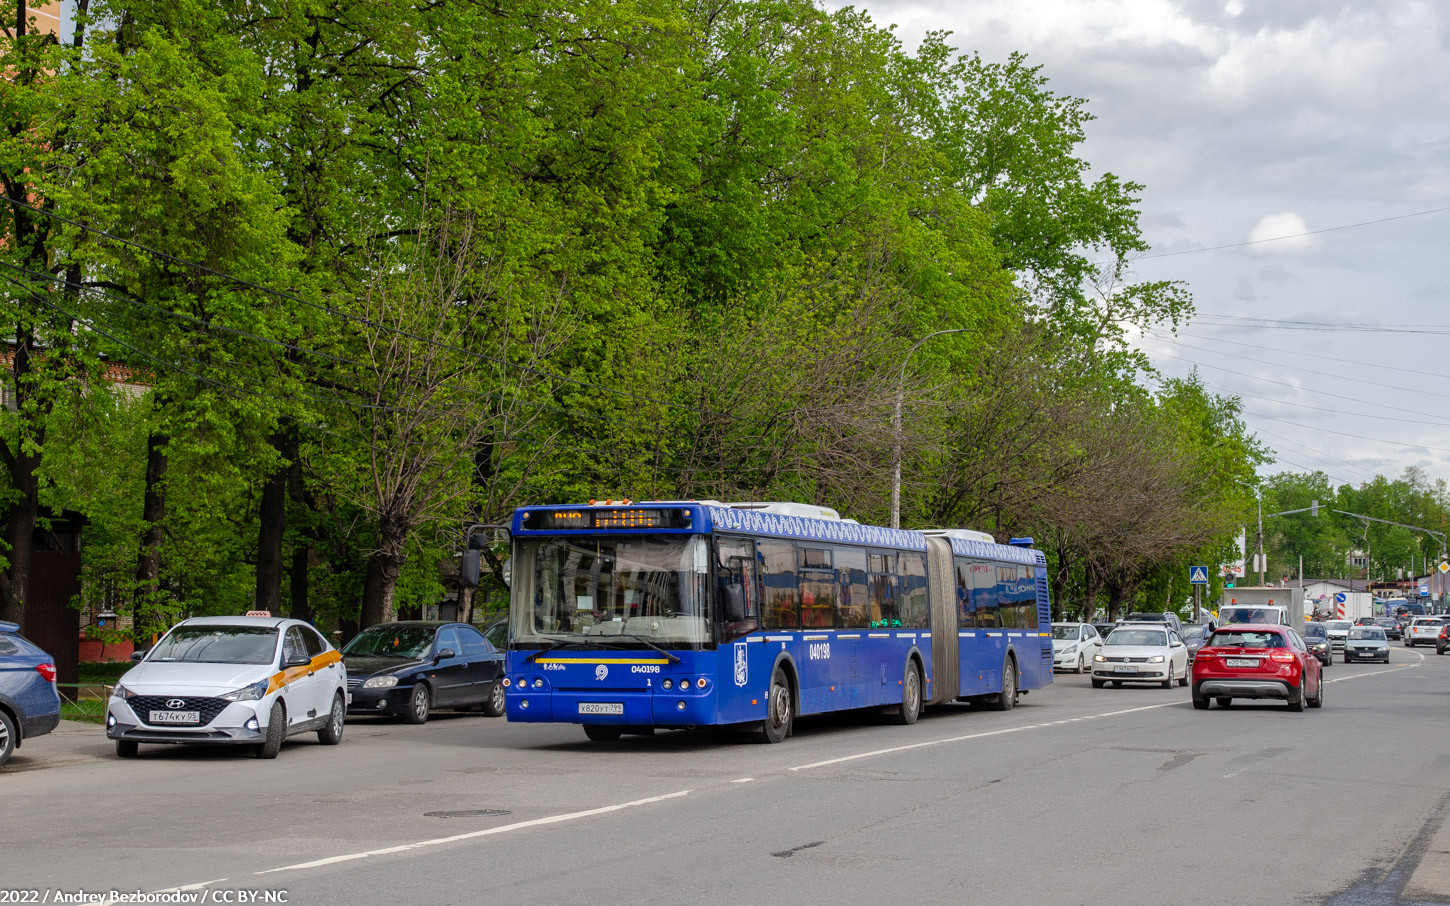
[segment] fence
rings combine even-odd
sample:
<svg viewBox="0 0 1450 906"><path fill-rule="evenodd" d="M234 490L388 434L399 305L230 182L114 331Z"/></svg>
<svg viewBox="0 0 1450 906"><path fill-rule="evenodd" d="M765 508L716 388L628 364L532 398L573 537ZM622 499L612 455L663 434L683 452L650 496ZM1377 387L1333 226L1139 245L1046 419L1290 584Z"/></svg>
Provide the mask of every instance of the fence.
<svg viewBox="0 0 1450 906"><path fill-rule="evenodd" d="M100 722L104 720L107 709L107 703L114 685L99 683L57 683L56 687L62 702L62 719Z"/></svg>

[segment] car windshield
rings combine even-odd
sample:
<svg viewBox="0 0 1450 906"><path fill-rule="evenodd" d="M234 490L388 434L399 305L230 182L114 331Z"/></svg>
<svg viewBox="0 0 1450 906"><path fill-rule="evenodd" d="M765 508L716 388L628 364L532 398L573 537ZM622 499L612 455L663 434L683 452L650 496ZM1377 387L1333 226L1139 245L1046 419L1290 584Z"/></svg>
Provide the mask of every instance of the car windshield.
<svg viewBox="0 0 1450 906"><path fill-rule="evenodd" d="M1442 621L1436 618L1416 618L1413 623L1413 627L1438 626L1442 624Z"/></svg>
<svg viewBox="0 0 1450 906"><path fill-rule="evenodd" d="M1076 625L1069 625L1065 626L1057 625L1052 625L1052 638L1056 640L1079 640L1080 628Z"/></svg>
<svg viewBox="0 0 1450 906"><path fill-rule="evenodd" d="M437 630L432 626L389 625L384 624L368 628L352 639L342 650L343 656L380 656L406 658L420 658L429 653Z"/></svg>
<svg viewBox="0 0 1450 906"><path fill-rule="evenodd" d="M612 636L619 644L701 647L712 640L707 598L709 547L705 537L634 535L590 537L584 536L521 539L517 544L511 600L514 644L531 645L571 643L587 645L607 644Z"/></svg>
<svg viewBox="0 0 1450 906"><path fill-rule="evenodd" d="M1105 645L1123 646L1127 645L1136 646L1153 646L1162 647L1167 645L1167 636L1165 631L1120 627L1112 632L1105 641Z"/></svg>
<svg viewBox="0 0 1450 906"><path fill-rule="evenodd" d="M1205 633L1206 627L1202 626L1186 626L1181 629L1180 635L1185 642L1195 641L1203 637Z"/></svg>
<svg viewBox="0 0 1450 906"><path fill-rule="evenodd" d="M273 661L279 630L274 626L217 625L183 625L173 628L152 650L145 660L153 662L228 663L243 664L268 664Z"/></svg>
<svg viewBox="0 0 1450 906"><path fill-rule="evenodd" d="M1347 621L1327 621L1324 625L1327 631L1346 631L1351 628L1351 623Z"/></svg>
<svg viewBox="0 0 1450 906"><path fill-rule="evenodd" d="M1382 641L1386 639L1385 633L1382 629L1375 627L1358 627L1350 631L1348 638L1351 640L1377 640Z"/></svg>
<svg viewBox="0 0 1450 906"><path fill-rule="evenodd" d="M1393 618L1389 617L1376 618L1376 624L1386 628L1393 627L1398 625L1397 621Z"/></svg>
<svg viewBox="0 0 1450 906"><path fill-rule="evenodd" d="M1212 637L1207 647L1260 648L1282 648L1286 647L1284 640L1278 633L1263 631L1217 631Z"/></svg>
<svg viewBox="0 0 1450 906"><path fill-rule="evenodd" d="M1307 623L1302 634L1306 640L1319 638L1321 639L1326 637L1326 630L1324 625L1316 623Z"/></svg>

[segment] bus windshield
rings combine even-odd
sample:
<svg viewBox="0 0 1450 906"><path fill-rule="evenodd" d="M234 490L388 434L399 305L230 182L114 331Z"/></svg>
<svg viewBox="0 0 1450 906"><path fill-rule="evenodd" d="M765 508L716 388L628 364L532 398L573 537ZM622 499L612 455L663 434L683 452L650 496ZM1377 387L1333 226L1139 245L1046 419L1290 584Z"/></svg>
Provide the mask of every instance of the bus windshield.
<svg viewBox="0 0 1450 906"><path fill-rule="evenodd" d="M515 644L545 646L562 643L621 646L703 647L712 640L707 604L708 546L703 536L582 536L518 539L514 559L511 616Z"/></svg>

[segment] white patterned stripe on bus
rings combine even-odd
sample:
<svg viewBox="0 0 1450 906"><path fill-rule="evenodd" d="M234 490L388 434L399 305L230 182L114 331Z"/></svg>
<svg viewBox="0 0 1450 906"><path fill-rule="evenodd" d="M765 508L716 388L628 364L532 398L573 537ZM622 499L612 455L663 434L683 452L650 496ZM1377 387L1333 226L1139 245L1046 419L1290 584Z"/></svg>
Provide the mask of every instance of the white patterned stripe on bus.
<svg viewBox="0 0 1450 906"><path fill-rule="evenodd" d="M924 551L926 547L925 537L920 532L887 528L837 521L736 509L727 507L705 507L713 527L745 531L753 533L828 542L851 542L905 548L916 551Z"/></svg>
<svg viewBox="0 0 1450 906"><path fill-rule="evenodd" d="M930 639L932 634L930 632L921 633L921 638L926 639Z"/></svg>
<svg viewBox="0 0 1450 906"><path fill-rule="evenodd" d="M950 539L953 553L958 556L1017 562L1030 565L1046 566L1045 555L1037 550L957 538Z"/></svg>
<svg viewBox="0 0 1450 906"><path fill-rule="evenodd" d="M753 635L746 638L747 642L759 643L763 643L765 640L763 636Z"/></svg>
<svg viewBox="0 0 1450 906"><path fill-rule="evenodd" d="M860 639L860 633L853 633L851 634L838 634L837 639Z"/></svg>
<svg viewBox="0 0 1450 906"><path fill-rule="evenodd" d="M827 635L806 635L802 637L804 641L814 641L825 640L829 638Z"/></svg>
<svg viewBox="0 0 1450 906"><path fill-rule="evenodd" d="M959 632L959 637L976 637L976 632Z"/></svg>
<svg viewBox="0 0 1450 906"><path fill-rule="evenodd" d="M767 636L765 637L767 641L792 641L795 637L788 635L782 636Z"/></svg>
<svg viewBox="0 0 1450 906"><path fill-rule="evenodd" d="M867 638L890 638L890 633L870 633Z"/></svg>
<svg viewBox="0 0 1450 906"><path fill-rule="evenodd" d="M1004 633L996 632L998 633L989 632L985 634L988 637L1001 637Z"/></svg>
<svg viewBox="0 0 1450 906"><path fill-rule="evenodd" d="M913 633L898 633L896 638L902 638L915 639L917 634Z"/></svg>

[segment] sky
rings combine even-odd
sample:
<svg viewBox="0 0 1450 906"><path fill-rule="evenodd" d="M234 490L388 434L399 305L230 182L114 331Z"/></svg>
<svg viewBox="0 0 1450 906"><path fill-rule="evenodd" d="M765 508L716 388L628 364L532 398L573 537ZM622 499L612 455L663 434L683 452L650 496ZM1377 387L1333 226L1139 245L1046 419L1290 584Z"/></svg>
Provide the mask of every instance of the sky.
<svg viewBox="0 0 1450 906"><path fill-rule="evenodd" d="M1138 341L1164 376L1185 376L1194 366L1211 390L1242 398L1247 425L1274 453L1277 461L1261 472L1323 470L1335 484L1360 484L1381 473L1394 479L1411 465L1450 482L1450 192L1450 3L1399 0L872 0L860 4L879 25L893 24L910 49L928 29L952 31L951 45L998 62L1017 50L1042 69L1053 92L1084 98L1095 117L1078 152L1094 169L1143 184L1141 227L1152 249L1134 263L1137 280L1183 279L1193 294L1196 314L1179 332L1145 335Z"/></svg>

